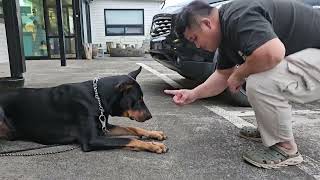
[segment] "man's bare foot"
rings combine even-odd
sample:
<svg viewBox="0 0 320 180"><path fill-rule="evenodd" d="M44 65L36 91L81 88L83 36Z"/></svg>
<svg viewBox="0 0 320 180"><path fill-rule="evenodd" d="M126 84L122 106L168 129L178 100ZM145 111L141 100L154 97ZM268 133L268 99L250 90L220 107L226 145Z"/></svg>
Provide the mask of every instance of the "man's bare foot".
<svg viewBox="0 0 320 180"><path fill-rule="evenodd" d="M298 152L297 145L294 141L290 142L292 141L288 141L286 142L281 142L276 144L277 147L289 154L296 154Z"/></svg>

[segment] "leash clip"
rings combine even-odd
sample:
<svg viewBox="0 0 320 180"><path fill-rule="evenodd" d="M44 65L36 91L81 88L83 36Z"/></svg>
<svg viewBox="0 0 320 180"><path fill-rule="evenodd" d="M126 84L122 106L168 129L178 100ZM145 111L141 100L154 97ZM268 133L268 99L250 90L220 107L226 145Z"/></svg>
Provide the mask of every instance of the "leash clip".
<svg viewBox="0 0 320 180"><path fill-rule="evenodd" d="M100 121L102 126L102 130L105 132L109 132L108 131L106 127L106 118L104 114L101 114L99 117L99 121Z"/></svg>

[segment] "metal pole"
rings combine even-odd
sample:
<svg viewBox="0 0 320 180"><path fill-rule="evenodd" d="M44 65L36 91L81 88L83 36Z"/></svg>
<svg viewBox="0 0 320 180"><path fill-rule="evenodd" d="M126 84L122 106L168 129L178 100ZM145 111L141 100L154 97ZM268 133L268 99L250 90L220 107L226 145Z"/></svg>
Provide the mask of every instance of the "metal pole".
<svg viewBox="0 0 320 180"><path fill-rule="evenodd" d="M59 38L60 54L61 62L61 66L66 66L66 59L65 44L65 40L63 24L62 9L62 4L61 0L56 0L57 19L58 30Z"/></svg>
<svg viewBox="0 0 320 180"><path fill-rule="evenodd" d="M84 51L83 43L82 28L81 26L82 22L82 1L76 0L73 1L74 11L74 23L76 39L76 43L77 49L76 54L77 52L77 58L80 59L84 56L85 52Z"/></svg>
<svg viewBox="0 0 320 180"><path fill-rule="evenodd" d="M22 33L21 22L20 8L18 0L3 0L3 10L5 25L7 39L8 51L10 66L11 77L16 78L23 78L23 74L26 70L23 43L22 37L23 37Z"/></svg>

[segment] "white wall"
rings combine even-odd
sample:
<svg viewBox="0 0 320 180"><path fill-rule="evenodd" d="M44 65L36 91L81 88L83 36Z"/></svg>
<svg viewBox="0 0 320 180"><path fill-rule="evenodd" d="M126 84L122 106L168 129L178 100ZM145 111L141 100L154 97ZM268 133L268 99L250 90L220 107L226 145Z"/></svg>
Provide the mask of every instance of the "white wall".
<svg viewBox="0 0 320 180"><path fill-rule="evenodd" d="M126 43L134 45L134 44L138 44L139 48L142 44L142 41L151 36L149 34L153 16L160 12L160 6L161 2L153 0L154 1L146 0L95 0L90 3L91 24L92 38L92 43L97 44L102 44L104 48L107 41L114 42L114 46L117 43L122 43L122 44ZM144 24L145 36L105 36L104 9L144 9Z"/></svg>
<svg viewBox="0 0 320 180"><path fill-rule="evenodd" d="M7 46L7 42L6 35L5 26L4 24L0 22L0 63L7 62L9 62L8 51Z"/></svg>

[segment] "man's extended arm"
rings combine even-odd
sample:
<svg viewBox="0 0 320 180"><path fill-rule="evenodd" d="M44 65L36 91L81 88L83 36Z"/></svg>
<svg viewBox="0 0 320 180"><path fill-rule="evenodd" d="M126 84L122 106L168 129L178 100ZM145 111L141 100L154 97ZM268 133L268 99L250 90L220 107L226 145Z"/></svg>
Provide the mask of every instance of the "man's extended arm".
<svg viewBox="0 0 320 180"><path fill-rule="evenodd" d="M227 88L227 81L229 77L233 71L233 68L222 70L216 70L206 81L195 88L191 90L186 89L174 90L165 90L164 93L174 95L173 100L176 104L180 105L184 105L189 104L193 102L198 99L204 98L217 95Z"/></svg>
<svg viewBox="0 0 320 180"><path fill-rule="evenodd" d="M206 98L208 97L215 96L219 94L224 91L227 87L227 80L234 70L234 68L228 68L230 69L220 70L216 70L206 81L195 88L193 90L196 97L196 99Z"/></svg>

